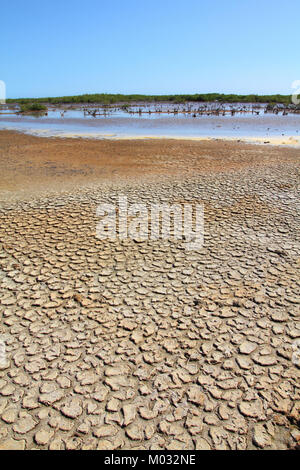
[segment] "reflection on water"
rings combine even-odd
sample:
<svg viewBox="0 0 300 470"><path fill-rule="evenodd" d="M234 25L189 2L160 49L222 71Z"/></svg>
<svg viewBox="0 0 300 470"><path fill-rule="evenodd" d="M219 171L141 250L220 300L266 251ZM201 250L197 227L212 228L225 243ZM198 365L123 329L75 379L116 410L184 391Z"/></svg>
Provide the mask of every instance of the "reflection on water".
<svg viewBox="0 0 300 470"><path fill-rule="evenodd" d="M70 137L79 135L98 138L109 137L139 137L143 136L154 137L219 137L237 138L246 136L263 138L283 136L300 136L300 114L292 114L279 107L276 113L266 112L266 106L259 104L255 105L207 103L189 103L180 105L165 103L160 104L126 105L110 107L80 106L66 106L62 108L49 107L47 115L31 115L17 114L15 110L4 107L0 110L0 129L13 129L33 134L49 136L50 135Z"/></svg>

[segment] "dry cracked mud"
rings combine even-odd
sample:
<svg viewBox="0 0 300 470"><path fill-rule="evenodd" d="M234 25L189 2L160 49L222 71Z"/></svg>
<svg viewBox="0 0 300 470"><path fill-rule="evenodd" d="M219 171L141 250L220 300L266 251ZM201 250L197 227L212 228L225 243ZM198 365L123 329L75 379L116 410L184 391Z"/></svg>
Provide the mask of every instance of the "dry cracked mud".
<svg viewBox="0 0 300 470"><path fill-rule="evenodd" d="M299 278L300 256L299 233L299 171L296 160L261 166L258 172L255 166L183 177L176 175L162 181L121 181L54 195L2 202L0 213L0 335L8 358L0 364L0 449L294 449L300 441L299 418L300 403L297 341L300 337L299 306ZM205 210L205 244L198 251L188 251L181 240L99 240L96 236L96 206L101 202L115 202L120 194L126 195L129 202L202 202Z"/></svg>

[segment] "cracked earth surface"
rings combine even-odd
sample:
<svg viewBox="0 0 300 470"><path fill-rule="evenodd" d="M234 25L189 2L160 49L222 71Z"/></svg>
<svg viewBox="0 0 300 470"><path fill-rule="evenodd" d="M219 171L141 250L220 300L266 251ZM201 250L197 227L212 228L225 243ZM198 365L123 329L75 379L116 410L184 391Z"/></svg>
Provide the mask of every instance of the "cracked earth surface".
<svg viewBox="0 0 300 470"><path fill-rule="evenodd" d="M6 347L7 362L2 360L0 374L0 449L283 449L295 447L300 440L299 421L300 406L298 352L294 347L300 337L299 308L299 269L300 265L298 184L299 176L296 162L263 167L259 172L252 168L160 182L121 183L36 199L3 203L0 213L1 252L0 257L0 336ZM96 207L99 202L115 202L119 194L127 195L129 202L202 202L205 210L205 244L199 251L186 251L181 241L98 240L95 235Z"/></svg>

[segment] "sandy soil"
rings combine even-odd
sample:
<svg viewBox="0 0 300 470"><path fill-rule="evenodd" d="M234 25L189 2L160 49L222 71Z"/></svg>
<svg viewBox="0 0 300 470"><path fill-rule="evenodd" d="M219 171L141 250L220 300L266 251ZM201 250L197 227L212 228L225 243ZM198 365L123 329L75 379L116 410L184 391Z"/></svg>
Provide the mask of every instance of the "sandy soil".
<svg viewBox="0 0 300 470"><path fill-rule="evenodd" d="M228 141L201 141L150 139L152 140L122 140L118 141L106 140L48 138L36 137L8 131L0 131L0 171L2 176L0 182L0 199L41 193L56 192L82 187L92 183L103 182L130 181L150 179L160 180L171 177L192 177L196 175L272 165L298 161L300 150L270 146L250 145Z"/></svg>
<svg viewBox="0 0 300 470"><path fill-rule="evenodd" d="M100 141L45 139L4 132L0 136L1 194L0 219L0 449L159 449L286 449L300 447L300 356L299 287L300 259L299 150L221 142L155 141ZM128 202L204 204L204 246L195 250L186 250L184 240L99 239L96 235L97 218L96 209L100 202L114 203L120 194L128 196Z"/></svg>

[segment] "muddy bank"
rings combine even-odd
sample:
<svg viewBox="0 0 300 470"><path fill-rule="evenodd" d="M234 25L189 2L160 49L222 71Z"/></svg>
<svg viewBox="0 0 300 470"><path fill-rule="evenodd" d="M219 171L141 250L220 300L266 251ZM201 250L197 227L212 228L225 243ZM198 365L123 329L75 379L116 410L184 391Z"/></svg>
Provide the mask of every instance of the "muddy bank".
<svg viewBox="0 0 300 470"><path fill-rule="evenodd" d="M100 183L107 184L119 181L152 180L156 181L179 177L192 178L197 175L219 172L235 171L244 168L257 168L298 161L300 153L297 149L239 143L228 141L196 141L169 139L131 140L112 141L108 140L40 138L8 131L0 131L0 196L1 200L11 197L22 197L50 192L54 193Z"/></svg>

